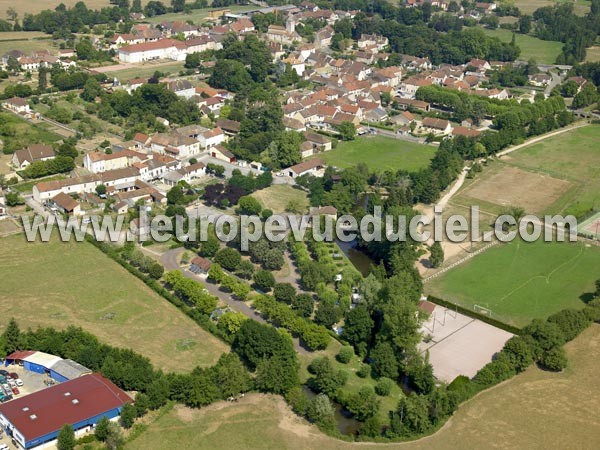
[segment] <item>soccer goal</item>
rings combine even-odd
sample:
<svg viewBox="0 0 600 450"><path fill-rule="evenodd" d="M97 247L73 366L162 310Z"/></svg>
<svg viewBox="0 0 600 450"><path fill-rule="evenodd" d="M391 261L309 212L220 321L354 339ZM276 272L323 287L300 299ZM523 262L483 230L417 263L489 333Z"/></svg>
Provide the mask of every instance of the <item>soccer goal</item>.
<svg viewBox="0 0 600 450"><path fill-rule="evenodd" d="M478 305L474 305L473 308L476 313L483 315L485 315L491 318L492 316L492 310L488 308Z"/></svg>

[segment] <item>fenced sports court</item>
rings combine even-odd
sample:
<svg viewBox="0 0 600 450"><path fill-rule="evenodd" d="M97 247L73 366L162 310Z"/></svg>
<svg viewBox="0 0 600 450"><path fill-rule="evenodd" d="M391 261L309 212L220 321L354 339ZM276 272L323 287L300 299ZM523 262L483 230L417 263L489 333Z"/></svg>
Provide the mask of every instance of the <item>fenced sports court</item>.
<svg viewBox="0 0 600 450"><path fill-rule="evenodd" d="M600 211L594 214L590 217L585 220L578 225L578 234L588 238L600 241Z"/></svg>
<svg viewBox="0 0 600 450"><path fill-rule="evenodd" d="M473 318L460 313L455 310L437 305L429 317L422 325L421 332L425 339L417 347L422 354L429 351L429 362L432 364L436 378L450 383L457 375L464 375L472 377L486 364L492 361L493 355L502 349L506 341L511 338L513 334Z"/></svg>

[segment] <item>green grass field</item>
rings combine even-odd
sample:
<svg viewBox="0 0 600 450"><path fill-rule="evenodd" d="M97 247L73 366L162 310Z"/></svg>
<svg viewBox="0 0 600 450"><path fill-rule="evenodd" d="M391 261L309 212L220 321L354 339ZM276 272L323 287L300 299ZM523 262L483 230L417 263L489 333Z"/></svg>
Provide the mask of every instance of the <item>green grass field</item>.
<svg viewBox="0 0 600 450"><path fill-rule="evenodd" d="M2 149L7 148L13 152L24 147L32 143L43 143L50 144L63 138L58 135L48 130L48 126L44 123L36 124L32 124L18 116L8 112L0 112L0 123L7 125L9 130L9 135L0 136L2 140L0 147Z"/></svg>
<svg viewBox="0 0 600 450"><path fill-rule="evenodd" d="M545 371L533 366L521 374L478 395L463 404L447 424L431 436L411 442L390 444L348 443L325 436L314 426L294 415L281 397L251 393L237 403L220 402L198 410L176 406L148 425L147 430L125 446L126 450L149 450L169 448L175 442L177 450L224 450L229 448L260 450L284 449L289 450L323 449L332 450L378 450L385 449L418 450L493 449L503 450L524 449L595 449L600 439L600 399L597 394L600 390L600 378L596 375L600 356L600 326L594 324L565 346L569 365L561 374Z"/></svg>
<svg viewBox="0 0 600 450"><path fill-rule="evenodd" d="M360 137L352 141L340 142L336 149L314 156L324 159L328 164L342 168L350 167L364 162L373 171L398 170L416 171L427 166L435 153L436 147L385 137L377 136L375 137Z"/></svg>
<svg viewBox="0 0 600 450"><path fill-rule="evenodd" d="M552 6L557 3L569 2L574 4L574 9L575 13L579 15L583 15L589 12L590 8L590 1L586 0L519 0L514 1L514 5L518 7L522 14L527 14L531 15L536 10L540 8L548 6Z"/></svg>
<svg viewBox="0 0 600 450"><path fill-rule="evenodd" d="M520 60L528 60L533 57L537 63L546 64L552 64L556 61L556 57L561 53L563 44L556 41L544 41L532 36L515 33L517 45L521 48ZM482 30L489 36L497 37L504 42L510 42L512 38L513 32L509 30L499 29L492 30L485 28Z"/></svg>
<svg viewBox="0 0 600 450"><path fill-rule="evenodd" d="M171 75L177 75L180 71L184 69L184 62L160 63L150 62L152 63L145 63L137 67L128 68L114 71L106 72L106 75L110 78L116 77L119 81L124 82L136 78L150 78L157 70L166 76ZM102 71L100 67L99 71Z"/></svg>
<svg viewBox="0 0 600 450"><path fill-rule="evenodd" d="M181 372L188 371L197 366L208 366L214 364L220 355L228 350L228 346L201 328L172 305L148 288L143 283L91 245L87 243L62 243L56 237L48 243L28 243L21 234L0 239L0 272L2 276L2 288L0 292L0 305L3 311L2 326L13 316L23 328L45 326L64 328L70 325L80 326L98 337L101 341L115 346L132 349L149 358L156 367L171 371Z"/></svg>
<svg viewBox="0 0 600 450"><path fill-rule="evenodd" d="M165 21L191 21L197 24L203 21L211 10L228 9L233 13L239 13L259 8L258 6L250 4L248 5L234 5L221 8L194 9L190 14L176 13L171 13L159 16L148 18L147 21L153 23L159 23Z"/></svg>
<svg viewBox="0 0 600 450"><path fill-rule="evenodd" d="M591 209L600 209L600 160L598 146L600 139L600 126L593 125L575 129L511 153L505 161L510 164L529 171L547 174L553 177L570 181L575 185L554 206L552 213L573 214L578 216Z"/></svg>
<svg viewBox="0 0 600 450"><path fill-rule="evenodd" d="M492 310L492 317L508 324L520 327L526 325L532 318L544 318L562 309L582 307L584 304L580 298L582 294L593 291L594 282L598 277L598 272L594 268L600 267L600 248L593 246L589 247L581 243L547 243L540 240L533 243L517 241L506 244L499 244L445 274L426 283L425 288L426 292L470 309L475 305L483 306Z"/></svg>
<svg viewBox="0 0 600 450"><path fill-rule="evenodd" d="M284 212L287 205L292 201L296 202L304 212L308 207L308 201L306 192L302 190L291 187L293 186L280 184L281 185L273 185L267 188L255 192L251 195L259 201L264 208L271 209L275 214Z"/></svg>

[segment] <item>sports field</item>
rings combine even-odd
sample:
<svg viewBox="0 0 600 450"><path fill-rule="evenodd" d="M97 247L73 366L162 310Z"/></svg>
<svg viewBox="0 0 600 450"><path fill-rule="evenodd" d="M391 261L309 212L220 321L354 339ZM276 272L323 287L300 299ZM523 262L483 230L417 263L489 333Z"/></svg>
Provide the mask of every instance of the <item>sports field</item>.
<svg viewBox="0 0 600 450"><path fill-rule="evenodd" d="M578 217L587 214L591 209L600 209L600 162L597 145L600 140L600 125L590 125L577 128L515 151L491 164L472 181L468 181L455 197L451 200L452 204L466 206L478 204L482 210L496 214L500 213L509 206L518 206L524 208L526 212L540 214L572 214Z"/></svg>
<svg viewBox="0 0 600 450"><path fill-rule="evenodd" d="M514 33L516 42L521 49L521 53L518 59L527 61L531 58L535 59L537 63L544 64L554 64L558 55L561 54L563 43L555 41L547 41L539 39L533 36ZM494 30L484 28L483 31L490 36L497 37L504 42L511 42L513 31L499 28Z"/></svg>
<svg viewBox="0 0 600 450"><path fill-rule="evenodd" d="M416 171L427 166L434 155L436 148L432 146L415 143L403 140L378 136L373 137L359 137L352 141L340 142L335 150L321 153L315 156L324 159L328 164L342 168L350 167L364 162L373 171L398 170Z"/></svg>
<svg viewBox="0 0 600 450"><path fill-rule="evenodd" d="M425 284L426 292L470 309L478 305L492 310L492 317L508 324L520 327L526 325L532 318L544 318L562 309L583 307L583 303L580 297L584 293L593 291L594 282L600 276L596 268L600 267L600 247L578 243L546 243L541 240L531 243L516 241L506 244L499 244Z"/></svg>
<svg viewBox="0 0 600 450"><path fill-rule="evenodd" d="M558 373L547 372L534 367L498 386L484 392L462 405L448 423L432 436L412 442L389 444L347 443L327 437L314 426L295 416L280 397L252 394L236 403L221 402L199 410L193 410L177 406L148 427L146 431L125 446L129 450L159 450L177 444L177 450L208 449L212 450L239 449L267 450L276 449L297 450L316 449L339 450L376 450L381 449L420 450L491 449L503 450L524 449L554 450L565 449L593 450L597 448L600 437L600 380L597 374L600 351L600 326L595 324L566 346L569 365L565 371Z"/></svg>
<svg viewBox="0 0 600 450"><path fill-rule="evenodd" d="M198 365L205 366L214 364L220 355L228 350L228 346L202 329L173 306L146 287L143 283L91 245L87 243L61 243L57 238L48 243L27 243L21 234L0 239L0 272L2 276L2 287L0 291L0 305L2 312L0 323L3 328L11 317L16 318L22 328L44 326L64 328L70 325L80 326L95 335L103 342L119 347L130 348L149 358L157 368L179 372L188 371Z"/></svg>
<svg viewBox="0 0 600 450"><path fill-rule="evenodd" d="M600 208L600 160L598 146L600 139L600 125L592 125L578 128L524 148L502 158L507 163L529 171L542 173L571 182L573 186L554 206L549 212L554 213L573 214L578 216L593 208Z"/></svg>

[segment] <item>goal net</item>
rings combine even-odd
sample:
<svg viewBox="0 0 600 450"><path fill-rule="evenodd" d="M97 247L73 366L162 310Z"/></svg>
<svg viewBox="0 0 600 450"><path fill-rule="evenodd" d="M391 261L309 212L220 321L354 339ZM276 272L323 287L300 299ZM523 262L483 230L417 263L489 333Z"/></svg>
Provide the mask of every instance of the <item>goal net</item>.
<svg viewBox="0 0 600 450"><path fill-rule="evenodd" d="M474 305L473 308L476 313L490 317L492 316L492 310L488 308L478 305Z"/></svg>

